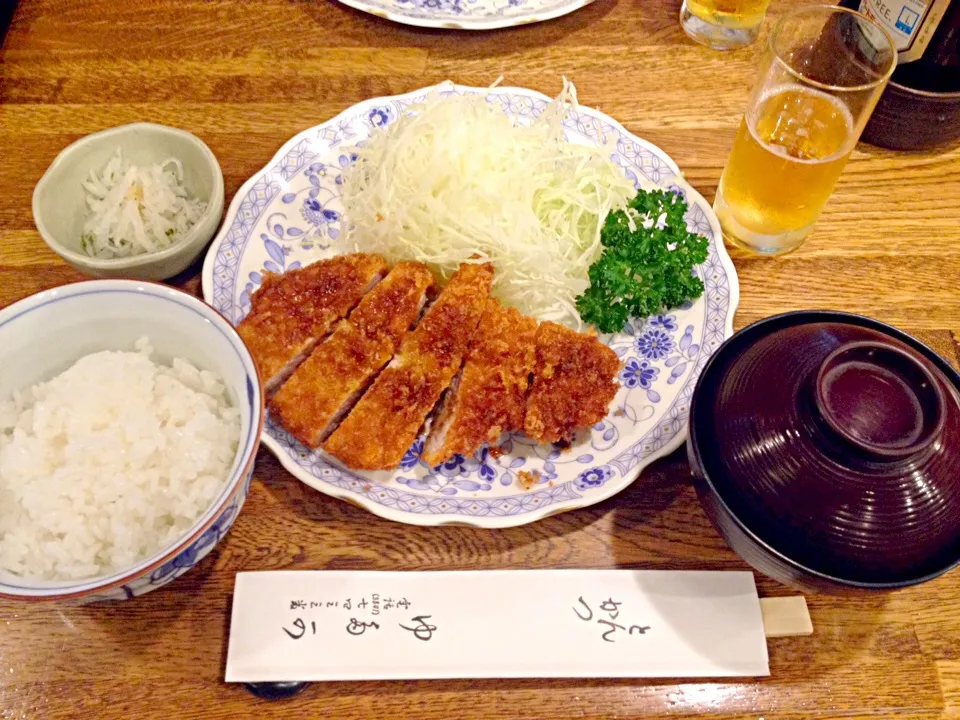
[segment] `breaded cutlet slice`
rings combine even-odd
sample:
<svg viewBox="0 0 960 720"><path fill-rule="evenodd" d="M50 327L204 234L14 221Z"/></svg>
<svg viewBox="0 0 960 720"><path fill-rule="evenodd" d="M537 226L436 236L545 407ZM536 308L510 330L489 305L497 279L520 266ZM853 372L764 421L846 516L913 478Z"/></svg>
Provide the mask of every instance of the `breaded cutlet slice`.
<svg viewBox="0 0 960 720"><path fill-rule="evenodd" d="M539 327L536 339L536 363L535 376L527 403L524 430L527 436L539 442L550 443L572 439L576 430L593 425L603 419L618 389L615 379L621 364L615 352L599 341L596 336L576 332L553 322L543 322Z"/></svg>
<svg viewBox="0 0 960 720"><path fill-rule="evenodd" d="M396 468L416 438L425 420L460 368L465 353L478 324L488 298L494 271L492 263L461 265L414 330L403 341L398 353L322 447L350 468L372 470Z"/></svg>
<svg viewBox="0 0 960 720"><path fill-rule="evenodd" d="M344 317L360 302L361 298L387 274L388 266L381 256L360 253L338 256L278 275L266 273L262 286L251 298L251 310L236 329L253 355L266 390L271 391L288 376L322 338L328 334L335 323Z"/></svg>
<svg viewBox="0 0 960 720"><path fill-rule="evenodd" d="M310 356L281 387L269 404L270 410L279 423L304 444L315 448L329 436L339 422L352 408L363 392L397 351L402 339L418 319L434 279L429 269L421 263L401 262L363 298L347 319L341 321L331 335L316 347Z"/></svg>
<svg viewBox="0 0 960 720"><path fill-rule="evenodd" d="M483 442L496 442L505 431L523 430L529 378L535 367L537 321L512 308L504 308L497 300L489 298L461 372L445 395L440 411L433 422L422 457L431 466L439 465L456 454L472 455Z"/></svg>

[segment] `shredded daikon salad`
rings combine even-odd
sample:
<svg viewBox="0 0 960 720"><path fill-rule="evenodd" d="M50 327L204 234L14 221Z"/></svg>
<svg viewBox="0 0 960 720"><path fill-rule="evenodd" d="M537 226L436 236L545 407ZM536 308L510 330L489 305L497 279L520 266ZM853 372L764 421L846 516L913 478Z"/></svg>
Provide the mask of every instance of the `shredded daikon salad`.
<svg viewBox="0 0 960 720"><path fill-rule="evenodd" d="M81 245L87 256L106 259L128 257L162 250L178 242L197 221L206 209L207 203L190 196L183 183L183 166L177 158L171 158L149 167L136 167L125 161L119 148L101 172L91 171L89 178L83 182L89 213L84 224Z"/></svg>
<svg viewBox="0 0 960 720"><path fill-rule="evenodd" d="M537 119L527 125L512 121L494 95L442 93L435 88L423 102L412 106L356 149L358 161L344 172L343 200L352 240L357 250L381 254L391 261L410 260L423 261L446 280L465 261L493 261L497 271L493 294L505 303L542 320L553 320L579 330L582 326L574 299L589 287L588 268L601 256L600 232L607 214L614 210L625 209L637 190L611 158L612 148L581 146L567 141L561 124L571 107L577 108L576 88L564 79L564 88Z"/></svg>

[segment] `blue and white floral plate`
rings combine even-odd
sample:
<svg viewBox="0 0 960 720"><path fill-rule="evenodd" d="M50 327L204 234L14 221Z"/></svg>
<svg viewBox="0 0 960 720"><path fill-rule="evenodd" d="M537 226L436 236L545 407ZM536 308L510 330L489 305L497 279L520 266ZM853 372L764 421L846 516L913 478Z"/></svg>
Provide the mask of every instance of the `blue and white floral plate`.
<svg viewBox="0 0 960 720"><path fill-rule="evenodd" d="M730 335L739 293L737 274L722 244L720 226L709 204L682 179L678 167L662 150L634 136L609 117L588 107L570 111L564 123L570 141L597 146L601 137L617 142L613 159L639 187L666 187L687 197L689 227L710 239L709 258L697 269L707 288L701 299L660 316L633 320L622 334L603 337L624 361L619 377L621 387L607 417L564 450L531 442L520 433L507 439L498 458L484 447L471 458L458 457L434 469L419 460L422 438L412 446L396 472L356 472L343 469L324 454L304 447L268 418L263 442L299 480L326 494L353 502L385 518L418 525L463 524L485 527L521 525L553 514L597 503L628 486L646 465L680 446L685 438L690 399L699 373L713 351ZM235 324L243 318L265 271L278 273L351 249L345 241L341 199L341 170L354 160L350 149L378 127L393 121L403 108L423 98L429 88L405 95L367 100L325 123L301 133L285 144L267 166L244 184L233 200L224 223L207 256L203 272L204 299ZM543 94L523 89L500 87L490 90L445 84L444 92L481 93L519 121L539 116L551 100Z"/></svg>
<svg viewBox="0 0 960 720"><path fill-rule="evenodd" d="M422 27L464 30L489 30L539 22L560 17L590 4L593 0L339 0L345 5L395 22Z"/></svg>

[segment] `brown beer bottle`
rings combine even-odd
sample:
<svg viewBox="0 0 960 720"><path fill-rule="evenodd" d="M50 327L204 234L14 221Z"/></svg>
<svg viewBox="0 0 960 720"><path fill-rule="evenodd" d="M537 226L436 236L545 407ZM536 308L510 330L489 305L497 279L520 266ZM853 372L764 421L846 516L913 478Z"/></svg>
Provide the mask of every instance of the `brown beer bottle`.
<svg viewBox="0 0 960 720"><path fill-rule="evenodd" d="M885 28L894 39L898 52L898 66L892 78L893 82L916 89L940 93L960 91L960 0L844 0L841 5L857 10Z"/></svg>
<svg viewBox="0 0 960 720"><path fill-rule="evenodd" d="M898 52L898 65L861 137L866 142L888 148L902 150L923 150L952 145L960 141L960 0L842 0L841 5L858 11L886 29L893 38ZM869 30L861 26L861 47L868 53L872 44Z"/></svg>
<svg viewBox="0 0 960 720"><path fill-rule="evenodd" d="M903 53L898 53L898 59L901 64L894 76L897 82L914 88L936 92L951 92L960 91L960 1L955 0L947 5L936 27L926 48L918 59L912 61L903 57Z"/></svg>

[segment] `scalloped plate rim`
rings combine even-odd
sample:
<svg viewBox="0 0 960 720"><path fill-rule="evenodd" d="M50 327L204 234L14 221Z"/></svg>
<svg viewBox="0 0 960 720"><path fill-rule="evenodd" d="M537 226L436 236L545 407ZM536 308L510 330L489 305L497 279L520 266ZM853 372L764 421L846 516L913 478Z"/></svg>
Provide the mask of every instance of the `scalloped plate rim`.
<svg viewBox="0 0 960 720"><path fill-rule="evenodd" d="M621 474L619 482L609 482L591 494L546 505L540 509L521 514L473 516L452 513L448 515L406 512L368 500L364 495L344 490L323 482L305 470L264 427L261 444L268 448L284 469L301 482L324 495L355 505L381 518L410 525L426 527L453 525L490 529L522 526L555 515L598 504L621 492L634 482L643 470L655 461L672 453L685 443L687 436L687 422L659 449L641 459L635 467ZM437 87L469 92L519 93L549 102L552 98L538 91L514 86L497 86L491 89L456 84L448 80L437 84L418 88L410 92L367 99L351 105L330 119L299 132L282 145L266 164L239 187L231 201L220 228L207 251L202 268L201 283L204 301L213 305L213 270L218 249L228 234L244 200L255 184L298 144L323 128L332 125L367 108L417 96ZM719 222L711 207L699 192L688 183L674 160L659 147L637 136L609 115L589 106L581 105L583 109L600 117L637 144L644 147L666 162L678 181L702 203L714 233L717 256L729 283L728 308L724 323L723 339L728 339L733 333L733 323L740 299L739 277L723 241ZM339 462L328 456L328 461L339 467Z"/></svg>
<svg viewBox="0 0 960 720"><path fill-rule="evenodd" d="M541 13L535 12L525 15L508 17L468 18L418 18L372 7L363 0L337 0L342 4L358 11L404 25L434 29L448 30L483 31L522 26L552 20L574 12L594 2L594 0L572 0L553 9Z"/></svg>

